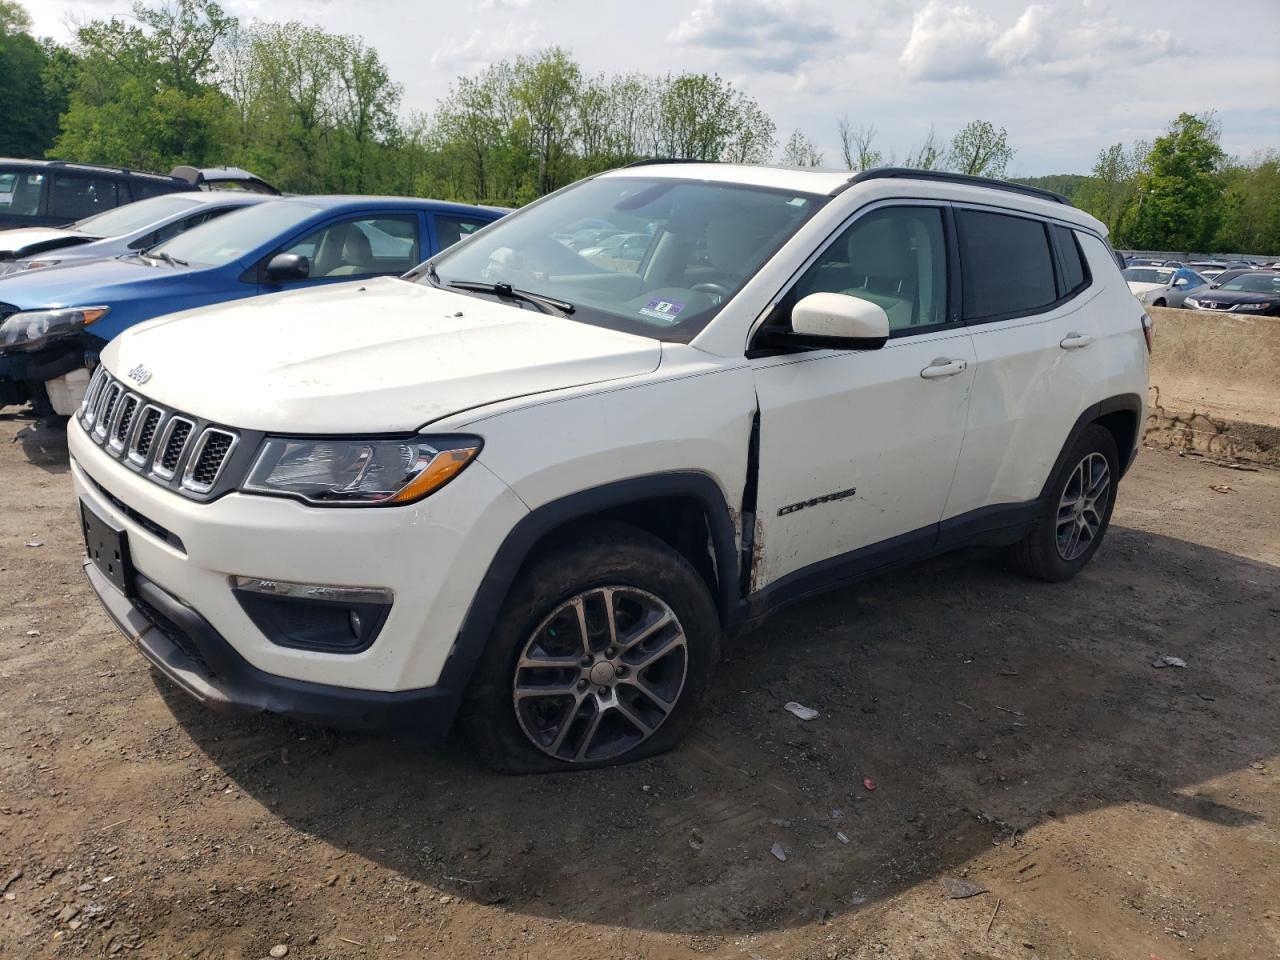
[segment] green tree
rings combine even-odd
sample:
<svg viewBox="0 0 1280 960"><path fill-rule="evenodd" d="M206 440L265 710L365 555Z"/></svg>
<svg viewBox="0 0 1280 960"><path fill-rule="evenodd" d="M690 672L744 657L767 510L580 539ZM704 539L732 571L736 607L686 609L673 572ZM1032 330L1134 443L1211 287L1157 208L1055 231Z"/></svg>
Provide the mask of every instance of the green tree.
<svg viewBox="0 0 1280 960"><path fill-rule="evenodd" d="M1116 236L1120 230L1122 219L1137 197L1138 175L1144 168L1149 146L1141 142L1128 149L1120 142L1105 148L1099 152L1089 182L1081 188L1079 199L1081 206L1108 226L1110 232Z"/></svg>
<svg viewBox="0 0 1280 960"><path fill-rule="evenodd" d="M1222 218L1212 248L1225 253L1280 254L1280 152L1271 149L1259 152L1249 163L1232 163L1224 172L1224 188L1222 206Z"/></svg>
<svg viewBox="0 0 1280 960"><path fill-rule="evenodd" d="M117 18L89 22L77 31L76 44L80 57L55 153L70 159L111 163L161 170L178 163L206 164L224 162L227 141L233 141L233 117L228 100L214 84L215 46L236 24L212 0L178 0L175 4L150 8L138 2L133 8L133 23Z"/></svg>
<svg viewBox="0 0 1280 960"><path fill-rule="evenodd" d="M919 149L909 154L903 162L903 166L910 168L925 170L931 170L940 169L944 160L944 151L937 139L935 128L931 125L929 131Z"/></svg>
<svg viewBox="0 0 1280 960"><path fill-rule="evenodd" d="M791 134L783 148L779 161L785 166L802 167L817 167L822 165L823 157L811 140L798 129Z"/></svg>
<svg viewBox="0 0 1280 960"><path fill-rule="evenodd" d="M59 115L66 107L66 92L57 75L49 67L56 61L65 67L67 58L59 56L53 43L37 41L30 33L31 25L30 17L21 5L11 0L0 0L0 85L4 98L3 118L0 122L0 155L23 157L42 157L57 137Z"/></svg>
<svg viewBox="0 0 1280 960"><path fill-rule="evenodd" d="M882 165L883 161L883 153L872 146L877 133L875 125L852 127L846 114L838 123L838 133L841 145L841 154L847 169L861 172Z"/></svg>
<svg viewBox="0 0 1280 960"><path fill-rule="evenodd" d="M1219 144L1220 134L1215 117L1182 113L1170 126L1168 134L1154 140L1145 168L1137 177L1137 197L1130 216L1122 219L1120 226L1125 242L1144 249L1195 251L1209 248L1221 220L1222 174L1225 156Z"/></svg>
<svg viewBox="0 0 1280 960"><path fill-rule="evenodd" d="M1008 165L1015 152L1007 143L1007 131L1002 127L997 129L988 121L971 121L954 136L947 154L947 164L952 171L968 175L1000 178L1004 176Z"/></svg>

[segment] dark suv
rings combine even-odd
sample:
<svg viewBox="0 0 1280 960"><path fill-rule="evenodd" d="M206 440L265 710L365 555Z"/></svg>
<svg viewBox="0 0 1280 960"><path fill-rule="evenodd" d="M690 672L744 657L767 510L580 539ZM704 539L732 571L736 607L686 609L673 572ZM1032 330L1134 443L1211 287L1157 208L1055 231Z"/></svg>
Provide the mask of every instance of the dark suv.
<svg viewBox="0 0 1280 960"><path fill-rule="evenodd" d="M0 159L0 228L64 225L130 202L172 192L198 189L195 185L181 178L110 167L58 161Z"/></svg>

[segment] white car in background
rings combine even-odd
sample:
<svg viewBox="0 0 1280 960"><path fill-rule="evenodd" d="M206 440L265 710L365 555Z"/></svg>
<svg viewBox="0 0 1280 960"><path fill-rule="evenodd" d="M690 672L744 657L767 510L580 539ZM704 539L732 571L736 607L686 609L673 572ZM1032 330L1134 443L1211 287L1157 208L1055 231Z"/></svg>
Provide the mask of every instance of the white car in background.
<svg viewBox="0 0 1280 960"><path fill-rule="evenodd" d="M1132 266L1124 269L1123 274L1130 290L1144 305L1160 307L1182 307L1187 294L1208 286L1208 280L1188 268Z"/></svg>

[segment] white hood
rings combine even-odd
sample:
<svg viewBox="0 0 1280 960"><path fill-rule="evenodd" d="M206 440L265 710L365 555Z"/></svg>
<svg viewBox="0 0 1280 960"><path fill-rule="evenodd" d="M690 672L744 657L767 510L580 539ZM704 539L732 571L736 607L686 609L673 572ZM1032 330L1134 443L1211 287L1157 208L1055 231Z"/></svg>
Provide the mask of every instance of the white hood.
<svg viewBox="0 0 1280 960"><path fill-rule="evenodd" d="M63 228L41 227L26 227L0 231L0 255L19 255L32 247L41 248L50 242L81 238L88 240L96 239Z"/></svg>
<svg viewBox="0 0 1280 960"><path fill-rule="evenodd" d="M129 383L128 372L140 366L149 373L138 392L160 403L235 427L276 432L325 433L409 431L452 413L514 397L643 374L657 368L662 353L659 341L612 331L563 318L391 278L382 278L310 290L257 297L158 318L127 331L109 345L102 356L109 371Z"/></svg>
<svg viewBox="0 0 1280 960"><path fill-rule="evenodd" d="M1127 285L1133 294L1139 297L1146 293L1156 290L1166 289L1168 285L1159 283L1129 281Z"/></svg>

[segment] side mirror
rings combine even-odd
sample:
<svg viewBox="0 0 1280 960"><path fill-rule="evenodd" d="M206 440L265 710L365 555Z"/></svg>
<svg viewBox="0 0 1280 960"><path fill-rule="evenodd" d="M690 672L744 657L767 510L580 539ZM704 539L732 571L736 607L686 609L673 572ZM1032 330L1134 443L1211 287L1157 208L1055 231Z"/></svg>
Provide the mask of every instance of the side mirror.
<svg viewBox="0 0 1280 960"><path fill-rule="evenodd" d="M308 258L302 255L282 253L275 256L268 262L264 275L265 283L281 283L308 279L310 274L310 266Z"/></svg>
<svg viewBox="0 0 1280 960"><path fill-rule="evenodd" d="M870 350L882 348L889 338L890 330L889 319L883 308L867 300L854 296L836 293L822 292L808 295L798 302L792 310L791 324L792 330L784 336L788 343L819 348L854 350Z"/></svg>

